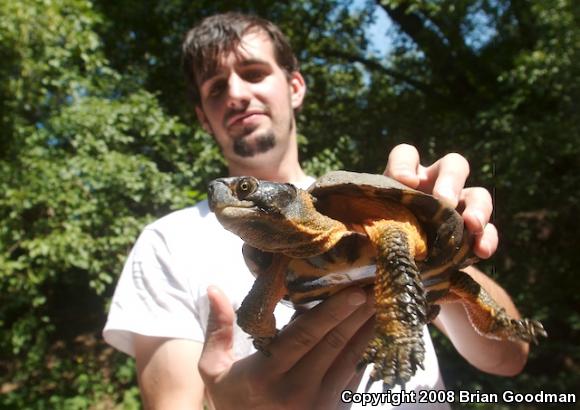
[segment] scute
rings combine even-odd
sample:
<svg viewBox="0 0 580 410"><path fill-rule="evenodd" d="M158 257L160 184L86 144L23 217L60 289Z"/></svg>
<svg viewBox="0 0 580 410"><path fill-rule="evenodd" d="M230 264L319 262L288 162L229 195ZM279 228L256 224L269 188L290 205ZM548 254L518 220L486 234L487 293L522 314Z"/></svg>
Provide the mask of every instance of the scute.
<svg viewBox="0 0 580 410"><path fill-rule="evenodd" d="M443 216L448 210L447 216L452 213L455 218L455 210L432 196L420 191L411 188L389 177L382 175L344 171L333 171L321 177L310 186L308 190L313 196L320 198L337 194L345 194L355 196L362 200L366 197L371 197L398 202L408 207L420 221L437 225L443 222Z"/></svg>
<svg viewBox="0 0 580 410"><path fill-rule="evenodd" d="M389 177L382 175L345 171L339 170L330 172L321 177L310 186L308 191L322 203L333 200L333 196L344 195L353 196L353 200L363 202L370 198L399 203L408 208L422 224L427 234L431 252L428 264L443 264L462 243L464 239L463 219L452 207L428 194L413 189ZM477 259L473 256L468 260L473 264ZM324 213L325 211L317 206L320 212Z"/></svg>

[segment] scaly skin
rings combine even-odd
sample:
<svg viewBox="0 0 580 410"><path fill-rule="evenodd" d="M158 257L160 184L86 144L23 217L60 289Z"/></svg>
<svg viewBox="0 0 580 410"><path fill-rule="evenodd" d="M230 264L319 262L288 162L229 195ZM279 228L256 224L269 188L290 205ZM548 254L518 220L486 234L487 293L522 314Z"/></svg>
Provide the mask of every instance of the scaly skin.
<svg viewBox="0 0 580 410"><path fill-rule="evenodd" d="M376 381L383 380L385 387L390 388L396 384L403 385L415 374L417 367L423 367L425 348L421 332L427 316L427 305L424 288L421 282L420 275L414 261L414 238L397 222L391 221L372 226L370 235L377 249L377 269L374 288L376 302L375 335L363 357L361 364L374 363L367 389Z"/></svg>
<svg viewBox="0 0 580 410"><path fill-rule="evenodd" d="M248 295L246 296L237 312L237 323L244 331L252 335L254 346L259 350L268 355L267 347L278 331L276 327L275 317L273 313L276 305L284 296L287 292L285 284L285 278L286 268L288 264L288 258L280 254L274 254L270 268L257 277Z"/></svg>
<svg viewBox="0 0 580 410"><path fill-rule="evenodd" d="M471 323L477 332L489 338L503 340L521 341L538 343L538 337L546 337L547 334L540 322L526 318L516 319L509 316L486 291L483 287L467 274L461 271L456 271L451 275L449 295L437 303L445 303L459 300L466 310Z"/></svg>

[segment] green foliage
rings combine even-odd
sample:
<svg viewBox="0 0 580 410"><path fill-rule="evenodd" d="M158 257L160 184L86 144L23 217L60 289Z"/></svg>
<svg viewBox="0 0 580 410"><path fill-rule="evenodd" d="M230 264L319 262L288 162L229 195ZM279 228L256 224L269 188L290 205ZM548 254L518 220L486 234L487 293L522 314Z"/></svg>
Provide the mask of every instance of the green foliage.
<svg viewBox="0 0 580 410"><path fill-rule="evenodd" d="M96 338L104 322L106 303L126 254L145 223L170 210L193 204L204 195L203 178L222 169L218 153L207 144L207 137L164 112L156 97L112 69L102 50L101 40L94 29L102 21L89 2L80 0L30 1L0 3L0 55L5 56L0 65L4 79L1 97L3 131L0 158L0 281L0 320L3 330L0 336L1 406L24 408L33 403L39 408L87 408L95 402L136 400L135 390L121 391L134 385L134 371L125 364L126 360Z"/></svg>
<svg viewBox="0 0 580 410"><path fill-rule="evenodd" d="M533 350L526 371L514 379L486 376L468 367L443 338L437 337L440 361L448 387L493 392L509 388L519 391L579 391L580 350L571 341L580 339L578 279L573 273L580 262L577 245L579 203L580 117L576 105L580 97L579 6L574 0L538 1L501 0L427 1L368 1L357 10L346 0L304 0L292 2L244 1L20 0L0 0L0 234L0 408L139 408L133 361L105 346L99 335L118 273L134 239L145 224L167 212L194 203L205 195L205 182L225 171L217 146L194 124L191 106L186 103L179 65L180 39L195 20L218 11L235 10L255 12L278 23L289 36L300 59L309 92L299 117L301 159L308 172L317 175L336 168L383 172L388 150L401 141L417 145L425 164L453 150L466 155L473 169L470 184L487 186L495 197L495 223L500 228L501 248L487 269L510 292L523 314L543 320L551 337ZM371 53L366 30L379 12L386 13L394 23L389 36L393 52L382 58Z"/></svg>

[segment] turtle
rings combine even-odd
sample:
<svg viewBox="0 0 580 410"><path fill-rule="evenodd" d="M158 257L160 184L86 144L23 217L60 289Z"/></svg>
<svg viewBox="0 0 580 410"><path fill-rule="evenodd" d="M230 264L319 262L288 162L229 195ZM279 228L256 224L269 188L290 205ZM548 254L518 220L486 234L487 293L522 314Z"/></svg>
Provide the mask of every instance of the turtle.
<svg viewBox="0 0 580 410"><path fill-rule="evenodd" d="M441 304L457 301L463 304L476 331L489 338L537 342L539 337L547 335L541 323L527 318L519 319L510 317L476 281L461 269L478 261L473 252L474 236L465 228L462 216L452 207L431 195L413 189L383 175L342 171L332 171L319 178L305 191L290 184L260 180L251 176L220 178L210 182L208 190L209 206L223 227L241 237L244 242L242 250L246 264L256 277L254 284L237 311L237 324L252 337L255 347L267 354L267 346L278 333L273 312L278 301L287 299L296 306L304 306L324 299L350 285L374 286L375 316L374 335L358 365L362 367L374 363L366 390L376 381L382 380L386 389L405 384L423 364L425 349L422 336L423 327L437 316Z"/></svg>

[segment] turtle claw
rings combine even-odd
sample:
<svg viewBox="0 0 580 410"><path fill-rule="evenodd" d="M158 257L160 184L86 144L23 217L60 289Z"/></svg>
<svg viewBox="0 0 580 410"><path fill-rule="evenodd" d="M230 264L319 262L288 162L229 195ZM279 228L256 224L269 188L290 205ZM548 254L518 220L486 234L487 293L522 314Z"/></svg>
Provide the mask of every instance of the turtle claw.
<svg viewBox="0 0 580 410"><path fill-rule="evenodd" d="M522 340L528 342L533 342L534 344L538 344L538 337L547 337L547 333L544 328L542 324L538 321L525 318L520 320L512 320L512 327L514 330L515 334L511 339L518 340Z"/></svg>
<svg viewBox="0 0 580 410"><path fill-rule="evenodd" d="M383 381L383 393L385 393L385 394L389 392L390 389L391 391L392 386L390 387L385 383ZM402 383L400 386L401 391L405 391L406 389L406 383Z"/></svg>
<svg viewBox="0 0 580 410"><path fill-rule="evenodd" d="M253 344L255 348L267 357L270 357L271 355L270 351L269 351L268 347L274 339L277 336L273 336L269 337L253 337Z"/></svg>
<svg viewBox="0 0 580 410"><path fill-rule="evenodd" d="M538 321L526 318L520 319L513 319L507 315L504 309L500 309L495 317L490 329L490 336L496 338L515 341L533 342L534 344L538 344L538 337L547 337L547 333L542 324Z"/></svg>
<svg viewBox="0 0 580 410"><path fill-rule="evenodd" d="M418 367L424 368L423 363L425 355L425 349L423 340L420 333L414 337L397 339L383 335L379 335L373 339L363 357L361 364L375 363L364 392L368 392L373 383L382 380L383 382L383 389L390 389L397 385L404 387L405 385L415 373Z"/></svg>

